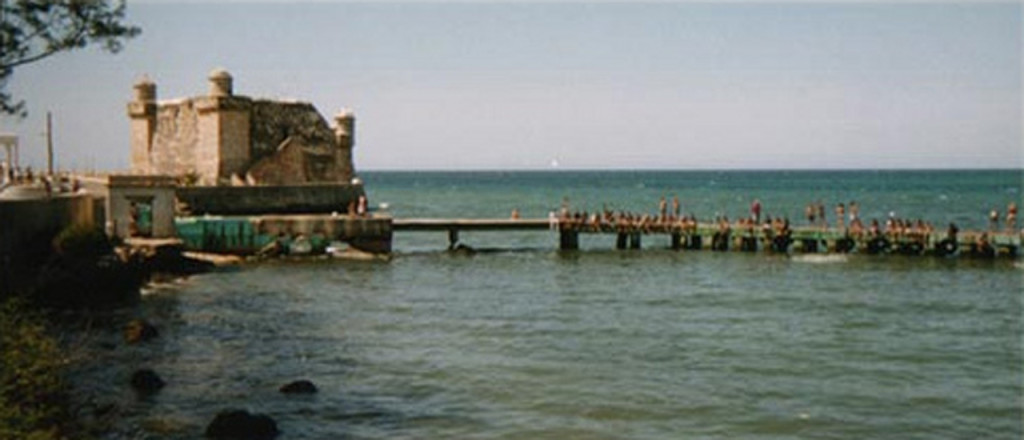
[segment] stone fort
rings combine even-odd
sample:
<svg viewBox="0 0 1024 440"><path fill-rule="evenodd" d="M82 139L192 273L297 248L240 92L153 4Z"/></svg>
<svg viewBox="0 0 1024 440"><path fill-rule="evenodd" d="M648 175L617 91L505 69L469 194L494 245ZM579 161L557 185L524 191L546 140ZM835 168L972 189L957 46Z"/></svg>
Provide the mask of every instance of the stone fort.
<svg viewBox="0 0 1024 440"><path fill-rule="evenodd" d="M227 71L218 69L209 74L209 95L157 102L157 85L145 77L134 85L134 99L126 105L131 122L131 157L133 173L176 176L188 185L207 186L246 186L348 183L355 177L352 155L354 139L354 117L351 112L343 111L335 116L333 127L329 125L311 103L257 99L233 94L233 78Z"/></svg>

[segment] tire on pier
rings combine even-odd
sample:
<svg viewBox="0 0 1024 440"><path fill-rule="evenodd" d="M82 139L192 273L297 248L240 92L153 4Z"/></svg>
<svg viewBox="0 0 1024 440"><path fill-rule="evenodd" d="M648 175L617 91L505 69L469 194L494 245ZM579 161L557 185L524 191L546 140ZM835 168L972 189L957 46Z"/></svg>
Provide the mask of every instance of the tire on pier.
<svg viewBox="0 0 1024 440"><path fill-rule="evenodd" d="M995 258L997 253L995 247L990 244L986 243L985 245L972 244L971 249L971 255L975 257L990 259Z"/></svg>
<svg viewBox="0 0 1024 440"><path fill-rule="evenodd" d="M951 256L955 255L958 251L958 244L956 240L950 239L948 238L943 240L936 244L935 250L936 255L941 256Z"/></svg>
<svg viewBox="0 0 1024 440"><path fill-rule="evenodd" d="M730 238L729 234L722 233L717 231L712 238L712 251L729 251L729 242Z"/></svg>
<svg viewBox="0 0 1024 440"><path fill-rule="evenodd" d="M883 237L875 237L868 242L867 247L867 252L872 255L876 254L885 253L889 253L891 246L891 242L887 238Z"/></svg>
<svg viewBox="0 0 1024 440"><path fill-rule="evenodd" d="M836 252L841 253L849 253L853 251L856 244L854 240L851 237L847 236L836 240L835 246Z"/></svg>
<svg viewBox="0 0 1024 440"><path fill-rule="evenodd" d="M805 238L801 240L801 251L805 253L818 253L818 240L814 238Z"/></svg>
<svg viewBox="0 0 1024 440"><path fill-rule="evenodd" d="M690 235L687 241L687 249L694 250L702 250L702 236L695 234L692 235Z"/></svg>
<svg viewBox="0 0 1024 440"><path fill-rule="evenodd" d="M908 242L900 243L899 248L899 253L904 255L913 256L922 254L924 250L924 246L920 242L914 241L910 241Z"/></svg>
<svg viewBox="0 0 1024 440"><path fill-rule="evenodd" d="M789 236L785 235L781 235L775 237L772 241L772 251L779 253L787 253L792 240Z"/></svg>

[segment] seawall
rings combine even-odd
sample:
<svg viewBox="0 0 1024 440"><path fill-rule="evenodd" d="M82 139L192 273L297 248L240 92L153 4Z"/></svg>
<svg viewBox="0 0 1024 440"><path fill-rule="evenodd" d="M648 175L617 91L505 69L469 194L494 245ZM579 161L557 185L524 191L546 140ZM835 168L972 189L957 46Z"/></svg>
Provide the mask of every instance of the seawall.
<svg viewBox="0 0 1024 440"><path fill-rule="evenodd" d="M210 216L180 217L175 221L178 234L188 249L209 252L248 255L255 254L275 243L283 248L284 253L322 253L335 242L343 242L358 250L379 254L385 254L391 252L392 220L390 216L356 216L325 214L265 214L252 216Z"/></svg>
<svg viewBox="0 0 1024 440"><path fill-rule="evenodd" d="M63 229L72 225L95 226L97 219L93 198L89 195L80 193L72 194L65 193L49 196L13 199L9 198L0 199L0 292L10 292L23 288L34 279L35 271L50 257L53 238Z"/></svg>
<svg viewBox="0 0 1024 440"><path fill-rule="evenodd" d="M186 209L193 215L211 214L222 215L252 215L268 213L285 214L316 213L346 213L350 204L365 194L363 184L305 184L295 185L218 186L184 186L176 188L176 197L186 205Z"/></svg>

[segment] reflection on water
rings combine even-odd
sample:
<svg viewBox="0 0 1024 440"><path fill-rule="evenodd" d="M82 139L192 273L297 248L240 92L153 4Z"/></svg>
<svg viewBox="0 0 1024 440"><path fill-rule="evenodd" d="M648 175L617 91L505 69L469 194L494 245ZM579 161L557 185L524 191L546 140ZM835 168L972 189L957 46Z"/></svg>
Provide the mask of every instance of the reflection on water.
<svg viewBox="0 0 1024 440"><path fill-rule="evenodd" d="M1020 438L1021 274L1019 263L851 256L843 262L744 254L597 251L576 253L527 250L467 256L436 252L404 253L389 263L346 262L272 263L198 277L151 291L138 306L102 315L67 319L69 328L90 327L79 351L89 360L78 365L74 380L81 393L120 415L111 438L197 438L217 411L236 407L269 414L277 420L285 439L354 438L628 438L633 439L814 437L859 438L913 437L924 438ZM120 341L119 326L136 316L158 325L159 339L131 347ZM169 384L154 396L138 397L126 386L132 371L153 367ZM280 395L278 386L302 378L313 380L321 392L308 396Z"/></svg>

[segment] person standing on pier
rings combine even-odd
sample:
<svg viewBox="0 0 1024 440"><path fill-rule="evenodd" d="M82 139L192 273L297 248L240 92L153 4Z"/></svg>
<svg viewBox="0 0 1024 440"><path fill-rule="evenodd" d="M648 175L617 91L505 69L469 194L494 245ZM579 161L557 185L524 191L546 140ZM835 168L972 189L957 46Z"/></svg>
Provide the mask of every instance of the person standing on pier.
<svg viewBox="0 0 1024 440"><path fill-rule="evenodd" d="M837 227L838 230L845 230L845 205L840 202L835 208Z"/></svg>
<svg viewBox="0 0 1024 440"><path fill-rule="evenodd" d="M1017 211L1017 206L1015 202L1010 202L1007 208L1006 222L1007 230L1012 233L1016 229Z"/></svg>
<svg viewBox="0 0 1024 440"><path fill-rule="evenodd" d="M665 222L667 218L667 203L666 199L663 195L659 201L659 217L658 222Z"/></svg>
<svg viewBox="0 0 1024 440"><path fill-rule="evenodd" d="M990 230L994 232L998 230L999 226L999 213L997 209L993 208L989 214L990 226Z"/></svg>
<svg viewBox="0 0 1024 440"><path fill-rule="evenodd" d="M759 199L755 198L752 203L750 209L751 214L751 218L754 223L760 223L761 210L762 208L761 203Z"/></svg>
<svg viewBox="0 0 1024 440"><path fill-rule="evenodd" d="M679 199L677 196L673 195L672 202L672 207L673 215L674 219L681 219L681 207Z"/></svg>
<svg viewBox="0 0 1024 440"><path fill-rule="evenodd" d="M816 204L818 220L820 221L823 228L827 228L826 212L824 203L819 199Z"/></svg>
<svg viewBox="0 0 1024 440"><path fill-rule="evenodd" d="M367 215L368 211L368 198L364 195L360 195L357 202L356 213L359 217Z"/></svg>

